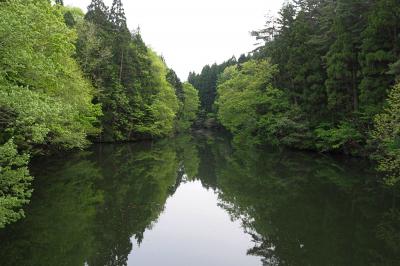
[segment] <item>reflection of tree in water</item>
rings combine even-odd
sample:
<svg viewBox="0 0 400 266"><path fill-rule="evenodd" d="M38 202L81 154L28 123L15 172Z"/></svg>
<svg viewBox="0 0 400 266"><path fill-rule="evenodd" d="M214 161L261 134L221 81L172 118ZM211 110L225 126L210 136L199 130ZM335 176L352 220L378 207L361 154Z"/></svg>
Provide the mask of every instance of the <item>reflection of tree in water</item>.
<svg viewBox="0 0 400 266"><path fill-rule="evenodd" d="M365 164L355 160L348 162L325 158L312 154L293 152L279 152L268 149L260 150L235 147L235 152L228 156L220 156L217 141L214 147L214 158L224 160L215 162L217 175L220 204L235 219L241 220L247 233L251 235L256 245L247 253L262 257L263 265L398 265L400 257L398 252L399 222L395 228L393 222L382 231L382 221L398 220L399 216L393 215L391 219L385 218L391 211L385 195L386 191L375 184L373 173L369 173ZM227 147L220 147L225 152ZM386 244L388 238L392 239Z"/></svg>
<svg viewBox="0 0 400 266"><path fill-rule="evenodd" d="M46 163L40 162L40 168L36 172L36 189L25 219L0 231L0 265L36 266L71 265L126 265L128 256L132 251L132 237L140 244L145 231L153 225L163 210L167 198L174 193L182 182L200 180L205 188L213 189L219 194L220 204L234 219L241 219L245 232L251 235L256 245L247 254L261 257L264 265L399 265L400 221L400 211L394 207L397 199L396 195L377 186L373 175L363 163L358 161L339 161L312 154L265 149L259 150L237 146L232 147L225 137L195 138L185 135L173 139L152 143L95 146L92 153L83 152L69 158L63 158Z"/></svg>
<svg viewBox="0 0 400 266"><path fill-rule="evenodd" d="M169 196L174 194L176 190L183 181L185 176L190 179L197 174L198 162L197 150L191 143L191 137L183 136L155 143L146 143L127 145L101 145L95 153L104 177L103 181L95 183L100 191L104 191L104 203L98 207L96 218L97 222L95 229L96 254L89 259L89 265L126 265L128 256L132 251L131 237L135 238L140 245L142 241L145 230L151 227L164 209L165 202Z"/></svg>
<svg viewBox="0 0 400 266"><path fill-rule="evenodd" d="M198 154L200 161L198 164L198 175L196 178L200 180L204 188L210 189L217 190L218 181L216 171L222 167L225 167L222 165L217 165L220 163L225 164L224 157L231 152L231 148L229 144L229 140L226 136L222 135L199 135L196 139L196 145L198 150Z"/></svg>
<svg viewBox="0 0 400 266"><path fill-rule="evenodd" d="M48 163L40 162L40 169L37 173L36 190L26 218L0 232L0 265L36 266L73 265L82 265L86 262L89 266L106 265L126 265L128 256L132 251L132 236L141 244L145 230L151 227L163 210L166 200L180 184L179 176L183 176L182 168L186 171L185 176L192 177L197 174L198 157L193 146L188 145L190 138L178 138L173 140L153 143L114 145L97 145L91 153L83 152L69 158L60 158Z"/></svg>
<svg viewBox="0 0 400 266"><path fill-rule="evenodd" d="M0 266L25 266L82 265L87 255L93 252L93 237L91 233L95 219L96 211L95 206L102 200L102 193L94 189L94 182L98 181L101 177L99 170L93 162L86 160L84 156L78 156L67 159L68 163L60 163L63 158L45 163L40 161L40 164L50 166L34 171L35 176L41 177L35 180L35 190L32 201L26 213L26 218L0 232Z"/></svg>
<svg viewBox="0 0 400 266"><path fill-rule="evenodd" d="M95 228L96 248L97 252L89 261L89 265L126 265L127 259L133 248L130 239L133 235L140 244L143 239L144 231L156 220L163 209L171 187L175 184L178 164L174 147L170 145L156 145L152 147L136 144L134 145L109 145L101 146L101 151L96 152L104 179L96 184L100 190L104 191L104 203L98 208L96 218L97 222Z"/></svg>
<svg viewBox="0 0 400 266"><path fill-rule="evenodd" d="M169 141L175 148L179 164L177 172L177 177L175 185L171 188L170 194L173 195L182 183L188 181L195 179L198 173L199 164L199 160L198 151L196 146L193 141L192 137L189 135L180 135L173 139Z"/></svg>

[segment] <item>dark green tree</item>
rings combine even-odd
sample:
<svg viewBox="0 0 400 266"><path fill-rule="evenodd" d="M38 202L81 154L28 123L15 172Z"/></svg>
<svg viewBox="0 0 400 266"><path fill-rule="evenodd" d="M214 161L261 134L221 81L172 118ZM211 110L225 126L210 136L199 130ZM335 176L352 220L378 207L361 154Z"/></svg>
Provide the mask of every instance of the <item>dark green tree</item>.
<svg viewBox="0 0 400 266"><path fill-rule="evenodd" d="M360 104L361 110L368 119L382 110L382 106L387 96L388 90L394 85L396 73L395 66L400 54L400 6L397 0L378 0L374 1L368 16L367 26L362 33L362 39L360 59L362 79L359 85L360 97Z"/></svg>
<svg viewBox="0 0 400 266"><path fill-rule="evenodd" d="M104 3L103 0L92 0L88 8L87 12L85 16L85 19L94 23L95 24L100 25L104 27L108 25L108 21L109 11L107 7Z"/></svg>
<svg viewBox="0 0 400 266"><path fill-rule="evenodd" d="M126 28L126 18L125 13L121 0L113 0L112 6L110 12L110 20L113 25L118 28Z"/></svg>
<svg viewBox="0 0 400 266"><path fill-rule="evenodd" d="M184 99L184 97L183 84L173 69L169 69L167 75L167 80L171 85L174 89L177 97L182 103Z"/></svg>
<svg viewBox="0 0 400 266"><path fill-rule="evenodd" d="M83 68L99 91L97 99L102 105L104 115L102 119L103 132L99 141L123 141L159 137L171 134L177 109L177 98L171 98L172 87L166 80L166 64L146 46L141 37L140 31L130 32L126 24L126 19L122 1L113 1L110 12L102 1L92 1L86 16L86 21L78 31L80 35L78 42L78 57ZM164 107L165 111L159 111Z"/></svg>
<svg viewBox="0 0 400 266"><path fill-rule="evenodd" d="M202 70L200 74L197 74L193 72L189 73L188 82L192 84L199 92L199 95L201 103L201 108L207 113L212 113L216 111L214 107L214 103L216 98L217 93L216 90L219 77L225 69L226 67L234 65L238 62L235 57L233 57L226 61L221 64L206 65Z"/></svg>
<svg viewBox="0 0 400 266"><path fill-rule="evenodd" d="M326 56L327 70L328 77L326 81L326 85L328 96L328 105L330 110L336 114L337 118L344 118L359 110L359 92L358 85L361 79L360 74L361 67L359 62L360 48L362 41L361 34L364 30L366 26L366 16L369 6L368 1L350 0L337 0L334 22L332 26L332 30L336 36L335 40Z"/></svg>

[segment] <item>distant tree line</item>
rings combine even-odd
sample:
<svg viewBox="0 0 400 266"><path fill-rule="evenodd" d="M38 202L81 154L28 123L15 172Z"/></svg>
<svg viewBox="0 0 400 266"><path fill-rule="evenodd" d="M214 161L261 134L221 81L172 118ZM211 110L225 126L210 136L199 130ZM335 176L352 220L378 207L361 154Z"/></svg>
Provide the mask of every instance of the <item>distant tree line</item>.
<svg viewBox="0 0 400 266"><path fill-rule="evenodd" d="M251 57L243 54L237 60L234 56L228 60L220 64L216 64L208 65L204 66L200 74L196 74L195 72L190 72L188 78L188 82L194 86L198 90L201 104L201 109L208 113L215 113L216 111L214 104L217 94L216 87L217 89L217 82L219 77L225 69L229 66L235 65L239 63L243 63Z"/></svg>
<svg viewBox="0 0 400 266"><path fill-rule="evenodd" d="M253 32L254 36L264 43L244 62L225 63L211 67L206 66L200 74L190 73L189 80L199 91L202 108L209 112L216 112L220 122L238 138L251 136L256 143L269 143L324 152L340 152L354 155L371 156L379 162L379 169L386 173L386 183L393 184L400 178L400 108L400 86L396 85L400 76L400 3L396 0L293 0L284 4L277 17L268 18L265 28Z"/></svg>

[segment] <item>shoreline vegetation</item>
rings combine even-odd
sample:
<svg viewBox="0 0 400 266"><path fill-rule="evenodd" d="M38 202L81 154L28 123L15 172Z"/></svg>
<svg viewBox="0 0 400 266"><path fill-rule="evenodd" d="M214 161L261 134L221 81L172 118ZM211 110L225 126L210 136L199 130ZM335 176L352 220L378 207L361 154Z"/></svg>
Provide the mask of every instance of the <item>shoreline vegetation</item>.
<svg viewBox="0 0 400 266"><path fill-rule="evenodd" d="M100 0L92 0L85 15L79 8L64 7L62 1L51 2L46 0L9 0L0 2L0 228L23 217L22 207L28 202L32 192L31 183L33 178L28 171L29 157L74 149L83 149L93 142L116 142L163 138L188 129L196 117L199 99L196 91L191 84L181 82L173 70L168 68L163 58L147 47L141 37L139 30L130 31L127 26L123 7L121 1L113 1L112 6L108 7Z"/></svg>
<svg viewBox="0 0 400 266"><path fill-rule="evenodd" d="M251 33L263 44L251 53L203 68L201 73L189 73L188 82L182 82L173 70L168 67L164 59L149 48L142 39L139 29L128 29L121 0L114 0L109 8L101 0L92 0L86 14L78 8L64 6L62 0L2 0L0 4L0 228L23 217L23 206L28 203L32 193L31 185L33 178L29 173L29 158L49 153L85 148L92 142L125 142L164 138L192 129L223 128L229 131L237 142L247 142L257 145L269 144L299 149L367 157L378 163L383 185L396 186L400 177L400 5L396 0L359 1L355 0L295 0L286 2L276 18L268 18L265 28Z"/></svg>
<svg viewBox="0 0 400 266"><path fill-rule="evenodd" d="M200 73L190 72L188 80L199 91L201 106L201 114L209 119L215 119L233 134L235 141L248 141L258 144L270 144L304 150L310 150L322 153L341 153L358 157L366 157L378 163L378 169L383 175L382 181L385 185L394 186L400 179L400 4L394 0L359 1L355 0L292 0L284 4L276 17L268 17L264 29L251 32L253 36L260 41L260 46L249 54L231 58L220 64L206 65Z"/></svg>

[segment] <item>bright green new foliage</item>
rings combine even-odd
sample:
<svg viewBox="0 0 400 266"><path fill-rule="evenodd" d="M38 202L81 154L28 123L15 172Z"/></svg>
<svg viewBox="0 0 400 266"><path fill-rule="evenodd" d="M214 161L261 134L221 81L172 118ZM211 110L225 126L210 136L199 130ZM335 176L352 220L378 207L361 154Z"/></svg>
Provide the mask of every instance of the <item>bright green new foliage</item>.
<svg viewBox="0 0 400 266"><path fill-rule="evenodd" d="M89 144L89 138L95 140L99 134L98 141L124 141L159 138L172 135L177 129L177 113L182 127L187 129L195 118L198 106L197 92L190 86L186 85L177 92L168 79L168 69L163 59L145 45L139 31L131 32L128 28L121 0L114 0L109 10L102 0L93 0L89 7L86 16L80 9L63 6L63 1L34 0L0 1L0 146L2 150L0 157L0 227L21 217L23 213L20 209L30 196L28 188L30 181L26 166L28 162L28 156L19 155L18 151L34 154L77 148L83 148Z"/></svg>
<svg viewBox="0 0 400 266"><path fill-rule="evenodd" d="M89 6L85 19L76 25L78 33L77 52L78 60L84 72L91 80L98 91L96 99L102 106L103 116L101 122L103 131L98 141L102 142L127 141L158 138L168 136L173 133L176 115L178 110L178 100L173 87L168 81L167 77L169 72L164 61L145 44L141 37L140 30L130 31L127 26L122 1L114 0L110 10L102 0L93 0Z"/></svg>
<svg viewBox="0 0 400 266"><path fill-rule="evenodd" d="M379 163L379 169L386 174L386 183L393 184L400 180L400 83L394 87L389 96L388 105L385 112L375 117L375 130L373 134L374 139L378 142L378 151L376 155Z"/></svg>
<svg viewBox="0 0 400 266"><path fill-rule="evenodd" d="M320 124L316 130L315 128L316 142L316 147L321 151L338 151L342 150L349 154L351 154L355 150L360 147L363 137L354 127L351 123L346 122L342 122L341 124L333 128L331 124Z"/></svg>
<svg viewBox="0 0 400 266"><path fill-rule="evenodd" d="M100 113L99 107L92 104L93 88L83 77L81 71L73 58L74 50L75 33L66 26L61 12L46 1L8 1L0 4L0 37L1 41L0 50L0 115L1 119L0 130L0 138L2 142L6 141L9 137L14 136L17 144L26 148L32 148L32 145L52 145L65 148L82 147L87 143L85 136L99 132L94 126Z"/></svg>
<svg viewBox="0 0 400 266"><path fill-rule="evenodd" d="M349 0L291 0L284 3L276 18L268 18L263 29L252 32L253 36L265 43L247 56L236 60L230 60L228 64L205 66L200 74L190 73L188 79L199 92L203 109L207 112L214 112L215 84L216 79L218 85L217 102L220 122L231 132L249 137L257 136L259 141L325 152L337 152L368 157L377 147L375 141L369 141L374 124L374 116L382 112L386 102L387 93L400 77L400 29L399 2L395 0L377 0L371 1ZM249 60L268 61L277 69L269 76L264 76L262 65L250 67Z"/></svg>
<svg viewBox="0 0 400 266"><path fill-rule="evenodd" d="M222 124L229 130L236 135L256 136L259 142L268 142L276 144L281 143L285 145L300 145L300 131L303 131L302 126L297 122L298 118L296 112L290 111L288 98L283 91L275 88L271 84L271 80L276 71L276 67L265 60L260 61L252 60L241 65L229 67L225 70L220 79L220 83L218 87L218 98L217 102L218 110L218 117Z"/></svg>
<svg viewBox="0 0 400 266"><path fill-rule="evenodd" d="M29 174L27 166L30 157L26 154L19 154L16 146L11 139L5 144L0 146L0 228L2 228L6 225L19 219L25 215L22 209L21 209L24 204L28 202L32 191L29 189L32 178Z"/></svg>
<svg viewBox="0 0 400 266"><path fill-rule="evenodd" d="M275 89L266 86L269 82L275 69L266 61L261 62L251 61L251 62L244 64L240 70L237 66L228 67L224 72L221 77L220 83L218 87L218 98L217 102L218 108L218 117L223 125L228 129L234 133L239 133L240 131L247 130L251 132L257 130L256 125L258 121L257 107L261 105L263 101L264 95L263 91L268 91L270 92Z"/></svg>
<svg viewBox="0 0 400 266"><path fill-rule="evenodd" d="M38 153L50 149L59 149L82 148L88 143L87 137L98 133L97 119L101 114L100 106L92 104L94 90L90 83L84 78L78 65L73 58L75 51L75 32L66 26L60 6L52 6L49 1L42 0L30 1L15 0L0 2L0 227L17 220L23 216L22 205L28 202L31 192L29 188L32 178L29 174L27 166L30 157L24 152ZM23 151L22 155L17 151Z"/></svg>
<svg viewBox="0 0 400 266"><path fill-rule="evenodd" d="M200 102L199 93L192 84L188 82L182 83L180 79L172 69L169 69L167 75L167 81L173 88L178 101L178 111L176 115L175 124L175 132L182 132L188 130L192 125L197 117L197 114L200 106Z"/></svg>
<svg viewBox="0 0 400 266"><path fill-rule="evenodd" d="M5 118L7 122L6 129L4 132L5 136L14 136L16 142L21 147L27 149L31 149L37 145L47 144L64 148L84 147L88 142L86 138L88 132L94 133L92 123L96 122L96 116L82 118L79 110L70 105L65 104L61 100L16 86L8 87L0 86L0 105L6 114L10 114ZM93 109L93 114L99 114L99 110Z"/></svg>
<svg viewBox="0 0 400 266"><path fill-rule="evenodd" d="M149 115L150 117L149 123L143 123L141 126L137 127L138 132L150 135L154 137L167 136L173 133L175 117L178 110L178 101L173 88L168 82L166 78L167 72L167 68L165 64L157 54L150 50L149 49L149 54L151 62L151 88L156 92L150 98L150 102L147 107L150 111Z"/></svg>
<svg viewBox="0 0 400 266"><path fill-rule="evenodd" d="M199 97L198 92L190 83L186 82L183 85L183 100L179 104L179 111L177 117L176 125L176 129L178 132L187 130L191 127L197 116L198 111L200 106L200 101Z"/></svg>
<svg viewBox="0 0 400 266"><path fill-rule="evenodd" d="M187 82L183 84L184 96L185 97L183 107L184 120L189 121L189 123L194 121L197 115L197 113L199 109L200 101L199 97L198 92L191 84Z"/></svg>

